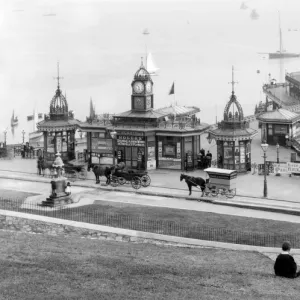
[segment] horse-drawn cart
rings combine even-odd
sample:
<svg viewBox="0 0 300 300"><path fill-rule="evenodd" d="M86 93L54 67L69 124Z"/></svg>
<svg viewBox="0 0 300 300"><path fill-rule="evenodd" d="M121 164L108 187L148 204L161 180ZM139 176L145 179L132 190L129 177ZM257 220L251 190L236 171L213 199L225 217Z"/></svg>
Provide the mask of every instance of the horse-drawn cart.
<svg viewBox="0 0 300 300"><path fill-rule="evenodd" d="M216 196L219 194L224 195L228 198L233 198L236 194L236 184L237 172L236 170L232 170L215 168L208 168L204 170L209 176L209 180L204 191L204 195L209 196Z"/></svg>
<svg viewBox="0 0 300 300"><path fill-rule="evenodd" d="M149 176L146 171L131 170L127 170L123 169L124 170L115 170L114 174L112 174L111 181L111 185L115 187L116 186L120 184L120 185L124 185L126 183L131 183L131 184L134 189L139 189L141 186L146 187L150 186L151 180Z"/></svg>

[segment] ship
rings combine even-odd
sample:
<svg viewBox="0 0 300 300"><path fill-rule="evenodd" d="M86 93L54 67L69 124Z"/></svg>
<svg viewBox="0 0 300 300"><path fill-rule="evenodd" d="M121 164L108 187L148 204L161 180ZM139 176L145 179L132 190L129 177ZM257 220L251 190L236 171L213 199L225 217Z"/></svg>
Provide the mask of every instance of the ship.
<svg viewBox="0 0 300 300"><path fill-rule="evenodd" d="M259 15L255 9L254 8L251 12L250 16L252 20L257 20L259 17Z"/></svg>
<svg viewBox="0 0 300 300"><path fill-rule="evenodd" d="M11 119L11 127L16 127L18 124L18 117L16 116L15 118L14 113L14 109L13 112Z"/></svg>
<svg viewBox="0 0 300 300"><path fill-rule="evenodd" d="M155 76L159 75L156 73L160 70L159 69L155 64L153 60L153 58L151 52L149 52L146 57L146 70L148 71L151 76Z"/></svg>
<svg viewBox="0 0 300 300"><path fill-rule="evenodd" d="M242 2L241 7L240 5L240 9L246 9L249 7L244 3L246 2Z"/></svg>
<svg viewBox="0 0 300 300"><path fill-rule="evenodd" d="M285 49L284 51L283 44L282 33L280 19L280 14L279 17L279 51L271 53L269 53L269 59L274 59L287 58L300 57L300 53L285 52L287 51Z"/></svg>

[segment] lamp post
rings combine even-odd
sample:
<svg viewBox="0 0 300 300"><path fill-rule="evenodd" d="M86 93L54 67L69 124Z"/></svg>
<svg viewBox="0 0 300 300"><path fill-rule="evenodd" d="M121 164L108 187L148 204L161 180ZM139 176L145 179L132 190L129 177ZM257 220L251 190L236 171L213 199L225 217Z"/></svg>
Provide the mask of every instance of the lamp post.
<svg viewBox="0 0 300 300"><path fill-rule="evenodd" d="M4 133L4 144L6 147L6 141L7 131L5 128Z"/></svg>
<svg viewBox="0 0 300 300"><path fill-rule="evenodd" d="M207 138L209 144L211 144L212 140L211 134L209 132Z"/></svg>
<svg viewBox="0 0 300 300"><path fill-rule="evenodd" d="M277 163L279 163L279 149L280 147L278 143L277 143L276 147L277 151Z"/></svg>
<svg viewBox="0 0 300 300"><path fill-rule="evenodd" d="M24 144L25 131L23 129L22 132L21 132L23 136L23 139L22 144Z"/></svg>
<svg viewBox="0 0 300 300"><path fill-rule="evenodd" d="M113 129L114 130L110 131L110 134L112 138L113 154L113 165L115 165L115 141L117 136L117 132Z"/></svg>
<svg viewBox="0 0 300 300"><path fill-rule="evenodd" d="M264 157L263 155L264 161L264 187L263 191L265 199L267 196L267 177L266 179L267 174L266 161L266 156L267 158L266 153L268 148L268 144L266 143L262 144L261 143L261 147L264 153Z"/></svg>

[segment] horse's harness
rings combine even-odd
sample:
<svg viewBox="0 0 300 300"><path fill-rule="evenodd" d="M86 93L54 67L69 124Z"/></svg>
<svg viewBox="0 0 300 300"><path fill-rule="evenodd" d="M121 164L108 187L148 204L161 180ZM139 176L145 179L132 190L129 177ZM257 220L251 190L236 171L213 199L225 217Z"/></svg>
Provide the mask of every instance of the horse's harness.
<svg viewBox="0 0 300 300"><path fill-rule="evenodd" d="M184 179L186 180L194 184L196 184L194 185L198 188L201 188L201 186L191 180L190 178L194 178L195 177L187 176L188 177ZM205 184L206 186L206 183Z"/></svg>

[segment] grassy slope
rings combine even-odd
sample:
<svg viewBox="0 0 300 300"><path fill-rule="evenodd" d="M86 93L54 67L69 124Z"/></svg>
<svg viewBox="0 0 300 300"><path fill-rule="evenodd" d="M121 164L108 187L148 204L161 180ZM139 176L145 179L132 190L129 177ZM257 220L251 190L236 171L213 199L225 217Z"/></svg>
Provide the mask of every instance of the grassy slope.
<svg viewBox="0 0 300 300"><path fill-rule="evenodd" d="M61 212L65 215L72 215L72 218L77 218L83 221L88 219L92 222L98 223L97 213L101 214L102 213L117 214L125 217L129 216L132 218L141 218L147 220L164 221L168 221L190 226L196 226L214 228L224 228L228 230L232 230L246 232L256 232L272 234L300 234L300 224L272 220L226 215L199 211L183 210L159 207L155 207L107 201L97 201L97 204L80 207L80 213L77 214L78 209L72 209ZM58 211L55 215L59 215Z"/></svg>
<svg viewBox="0 0 300 300"><path fill-rule="evenodd" d="M242 299L299 299L300 288L298 280L290 280L282 278L277 278L272 274L273 261L259 253L212 249L196 249L165 247L148 244L136 244L36 235L1 231L0 236L1 265L0 278L0 299L103 299Z"/></svg>

